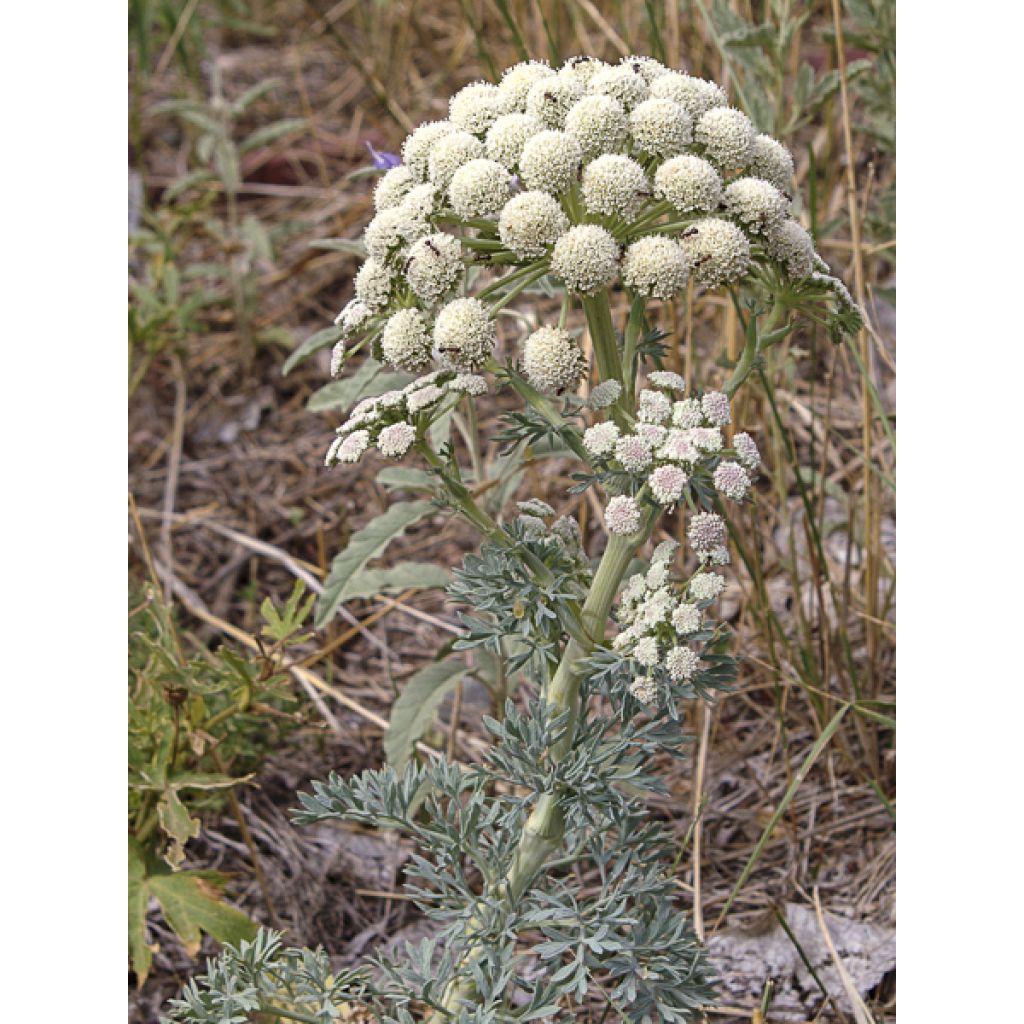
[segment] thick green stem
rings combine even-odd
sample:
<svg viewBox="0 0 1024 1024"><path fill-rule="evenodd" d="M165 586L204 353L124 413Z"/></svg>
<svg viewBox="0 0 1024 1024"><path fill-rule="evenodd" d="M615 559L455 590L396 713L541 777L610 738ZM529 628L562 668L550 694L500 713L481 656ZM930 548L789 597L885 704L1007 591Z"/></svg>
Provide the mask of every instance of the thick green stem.
<svg viewBox="0 0 1024 1024"><path fill-rule="evenodd" d="M613 419L620 430L627 431L630 425L624 413L625 409L631 406L632 396L626 396L626 384L619 352L617 337L612 319L607 293L602 292L594 296L583 296L582 303L588 325L600 374L602 381L615 380L623 387L623 393L618 401L612 408Z"/></svg>
<svg viewBox="0 0 1024 1024"><path fill-rule="evenodd" d="M638 548L649 536L652 520L644 530L627 537L610 536L581 613L581 624L587 641L569 640L556 673L543 695L549 704L559 712L568 711L569 719L563 734L549 752L553 760L560 761L571 747L580 711L581 660L589 654L595 643L602 639L613 601L623 577ZM537 873L561 845L565 835L565 822L560 806L561 793L555 791L539 795L535 806L525 824L515 857L507 874L495 893L488 894L487 899L497 898L514 902L522 896ZM455 1013L463 1001L472 999L475 990L471 978L465 978L451 987L444 1000L445 1010ZM480 951L471 945L463 961L464 966L470 964Z"/></svg>

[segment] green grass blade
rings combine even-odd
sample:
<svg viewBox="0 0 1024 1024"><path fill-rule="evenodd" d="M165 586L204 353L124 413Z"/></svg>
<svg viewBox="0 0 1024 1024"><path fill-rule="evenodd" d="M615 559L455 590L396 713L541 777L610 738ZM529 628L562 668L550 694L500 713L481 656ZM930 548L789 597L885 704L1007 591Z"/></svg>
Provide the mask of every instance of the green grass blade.
<svg viewBox="0 0 1024 1024"><path fill-rule="evenodd" d="M736 897L749 878L775 827L823 750L838 728L843 718L852 705L844 704L831 719L811 749L784 795L778 807L767 824L729 896L715 924L715 931L720 926Z"/></svg>

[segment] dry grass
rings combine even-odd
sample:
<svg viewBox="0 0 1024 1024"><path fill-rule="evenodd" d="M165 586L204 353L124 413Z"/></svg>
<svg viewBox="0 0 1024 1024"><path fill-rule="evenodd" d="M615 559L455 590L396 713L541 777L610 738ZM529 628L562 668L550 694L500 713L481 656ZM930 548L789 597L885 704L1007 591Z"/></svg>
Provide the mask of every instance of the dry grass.
<svg viewBox="0 0 1024 1024"><path fill-rule="evenodd" d="M799 174L809 174L808 147L819 169L817 224L832 225L821 247L837 272L858 287L873 327L848 350L813 332L798 332L773 354L765 388L746 390L738 419L757 436L769 465L754 504L737 523L742 551L726 602L743 663L738 689L687 723L696 738L693 764L665 766L672 796L650 804L680 837L679 885L700 900L694 912L710 936L770 821L828 722L854 701L775 824L720 927L763 930L786 901L812 907L814 889L830 913L883 924L894 921L894 734L886 721L894 695L894 454L857 369L864 364L887 413L894 405L894 312L874 293L892 271L860 236L860 219L885 169L873 166L856 107L836 101L797 140ZM326 378L326 356L282 379L280 348L243 352L228 307L213 310L177 355L159 355L131 398L129 480L164 580L200 617L185 615L197 644L222 639L218 621L250 631L263 594L286 593L297 570L318 578L352 531L387 507L371 462L343 474L321 468L333 420L306 412L305 400ZM293 225L272 263L260 267L255 326L288 328L298 340L326 325L351 293L352 256L308 248L312 239L356 235L370 214L370 187L345 175L366 164L365 141L394 150L408 125L441 114L444 97L482 72L517 60L512 35L493 0L371 3L284 0L252 4L253 21L276 27L276 37L263 41L209 27L206 44L230 97L273 75L279 84L248 113L247 127L305 113L311 126L247 157L241 207L271 225ZM341 958L351 958L417 924L414 908L400 897L400 848L377 837L293 829L286 818L296 790L331 768L346 773L381 763L380 726L402 681L433 654L456 620L440 594L417 592L398 601L356 602L316 643L335 647L310 668L344 703L322 690L292 748L278 753L256 786L239 793L281 922L294 942L321 943ZM648 49L644 3L510 3L528 51L549 57L551 33L562 55L585 51L612 58L625 46ZM139 98L133 164L142 172L149 205L188 167L189 142L175 121L152 112L162 98L196 94L199 86L169 57ZM711 297L687 312L665 307L659 318L681 340L672 357L691 380L710 384L724 377L720 356L734 350L736 323L724 304ZM192 862L239 872L235 896L257 918L268 918L234 819L226 815L190 847ZM723 68L695 4L662 26L669 61L682 54L693 72L722 78ZM391 552L452 565L475 543L469 530L440 518L417 525ZM584 519L590 550L599 552L603 535L591 504L566 497L567 464L530 469L523 488ZM132 1001L133 1020L150 1020L192 966L163 934L155 975ZM471 759L480 751L480 696L466 687L457 724L441 723L456 756ZM803 53L823 66L833 58L820 36L833 15L825 3L803 32ZM190 261L218 259L209 237L197 229L184 246ZM895 1019L891 985L867 999L875 1020ZM710 1020L759 1020L752 1003ZM205 1L190 17L211 16ZM838 1019L827 1005L818 1020Z"/></svg>

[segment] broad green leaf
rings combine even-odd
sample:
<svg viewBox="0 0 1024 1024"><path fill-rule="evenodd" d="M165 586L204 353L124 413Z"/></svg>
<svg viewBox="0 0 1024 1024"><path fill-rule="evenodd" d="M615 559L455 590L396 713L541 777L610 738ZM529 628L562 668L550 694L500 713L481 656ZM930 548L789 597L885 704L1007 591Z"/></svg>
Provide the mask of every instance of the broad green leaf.
<svg viewBox="0 0 1024 1024"><path fill-rule="evenodd" d="M148 893L145 883L145 862L139 845L129 838L128 859L128 938L130 962L138 977L139 988L143 985L150 970L152 962L152 951L146 941L146 912L148 900Z"/></svg>
<svg viewBox="0 0 1024 1024"><path fill-rule="evenodd" d="M383 514L351 537L348 547L335 556L321 596L316 607L314 622L315 628L321 628L333 617L343 600L342 594L351 577L361 569L368 561L381 553L393 539L401 534L408 527L432 512L434 508L430 502L417 501L394 504Z"/></svg>
<svg viewBox="0 0 1024 1024"><path fill-rule="evenodd" d="M174 788L169 787L163 792L157 805L158 820L162 829L171 839L172 843L165 856L167 863L174 868L180 866L185 856L184 847L188 840L199 836L200 826L199 820L191 816Z"/></svg>
<svg viewBox="0 0 1024 1024"><path fill-rule="evenodd" d="M437 488L437 478L432 473L422 470L401 466L386 466L377 473L377 482L390 489L424 490L432 492Z"/></svg>
<svg viewBox="0 0 1024 1024"><path fill-rule="evenodd" d="M425 589L446 587L450 581L450 576L446 570L436 564L411 562L403 562L393 567L381 569L364 568L353 574L342 590L338 599L340 604L346 601L372 597L385 592L395 592L411 588Z"/></svg>
<svg viewBox="0 0 1024 1024"><path fill-rule="evenodd" d="M223 943L236 943L254 938L258 928L257 924L240 911L217 898L217 891L208 873L186 871L151 875L146 880L146 886L150 894L156 898L167 922L193 958L198 952L203 931Z"/></svg>
<svg viewBox="0 0 1024 1024"><path fill-rule="evenodd" d="M244 154L276 141L286 135L299 132L308 127L308 122L303 117L283 120L261 127L248 136L239 146L239 151Z"/></svg>
<svg viewBox="0 0 1024 1024"><path fill-rule="evenodd" d="M292 369L312 353L328 346L332 346L342 337L343 331L341 327L331 326L316 332L299 345L286 359L281 370L282 376L287 376Z"/></svg>
<svg viewBox="0 0 1024 1024"><path fill-rule="evenodd" d="M415 745L429 726L437 708L446 694L466 671L466 664L460 660L448 660L430 664L410 678L392 708L389 727L383 742L388 762L400 771L405 765L412 753Z"/></svg>
<svg viewBox="0 0 1024 1024"><path fill-rule="evenodd" d="M350 407L363 398L371 394L380 394L389 390L404 387L412 379L409 375L400 373L382 372L381 365L374 360L368 358L351 377L329 383L312 394L307 402L307 409L313 412Z"/></svg>
<svg viewBox="0 0 1024 1024"><path fill-rule="evenodd" d="M324 250L344 252L362 258L367 256L365 245L360 241L356 240L340 239L320 239L309 243L310 247Z"/></svg>

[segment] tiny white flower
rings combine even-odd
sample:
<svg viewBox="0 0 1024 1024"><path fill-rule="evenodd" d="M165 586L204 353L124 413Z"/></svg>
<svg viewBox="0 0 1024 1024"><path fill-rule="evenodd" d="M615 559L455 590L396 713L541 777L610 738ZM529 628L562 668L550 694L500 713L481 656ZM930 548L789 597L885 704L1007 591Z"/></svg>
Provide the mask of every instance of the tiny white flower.
<svg viewBox="0 0 1024 1024"><path fill-rule="evenodd" d="M754 177L742 177L730 183L724 190L723 197L727 212L753 233L763 233L782 224L788 214L789 201L776 186L765 180Z"/></svg>
<svg viewBox="0 0 1024 1024"><path fill-rule="evenodd" d="M563 131L546 130L538 133L527 140L523 148L519 163L520 176L527 189L557 194L568 190L574 182L583 157L579 143L570 135Z"/></svg>
<svg viewBox="0 0 1024 1024"><path fill-rule="evenodd" d="M547 129L564 129L567 112L584 96L584 85L571 77L554 76L537 81L531 88L527 96L525 108L526 113L540 121Z"/></svg>
<svg viewBox="0 0 1024 1024"><path fill-rule="evenodd" d="M670 71L666 74L658 77L651 83L650 91L651 97L671 99L685 109L695 121L714 107L725 107L728 102L727 96L721 88L714 83L678 72Z"/></svg>
<svg viewBox="0 0 1024 1024"><path fill-rule="evenodd" d="M646 155L664 159L681 153L692 140L692 119L684 107L670 99L662 98L650 98L636 106L629 116L629 130L636 150Z"/></svg>
<svg viewBox="0 0 1024 1024"><path fill-rule="evenodd" d="M661 424L670 419L672 412L672 402L663 392L649 389L644 389L639 392L637 418L643 422L655 424Z"/></svg>
<svg viewBox="0 0 1024 1024"><path fill-rule="evenodd" d="M684 288L689 276L689 263L678 243L663 235L649 235L636 240L627 248L622 265L622 276L624 284L638 293L661 299L670 299Z"/></svg>
<svg viewBox="0 0 1024 1024"><path fill-rule="evenodd" d="M430 359L431 347L431 340L425 315L419 310L410 308L397 311L388 319L381 336L381 354L388 364L402 370L414 371L427 365Z"/></svg>
<svg viewBox="0 0 1024 1024"><path fill-rule="evenodd" d="M449 106L449 120L474 135L480 135L487 131L497 118L508 111L507 94L503 94L498 87L488 83L478 82L466 86L450 98Z"/></svg>
<svg viewBox="0 0 1024 1024"><path fill-rule="evenodd" d="M591 392L587 399L587 404L590 408L598 410L610 407L618 400L622 393L622 385L615 379L600 382Z"/></svg>
<svg viewBox="0 0 1024 1024"><path fill-rule="evenodd" d="M482 158L471 160L458 168L452 176L448 191L452 207L458 216L466 219L495 217L511 196L511 181L508 169L497 161Z"/></svg>
<svg viewBox="0 0 1024 1024"><path fill-rule="evenodd" d="M410 169L402 164L387 170L376 183L373 194L374 207L378 212L398 205L417 180Z"/></svg>
<svg viewBox="0 0 1024 1024"><path fill-rule="evenodd" d="M521 193L508 201L501 212L499 220L499 235L502 243L522 259L533 260L543 255L569 228L569 221L556 200L544 191L531 190Z"/></svg>
<svg viewBox="0 0 1024 1024"><path fill-rule="evenodd" d="M700 666L700 658L694 651L687 647L680 647L671 649L665 659L665 666L671 679L676 682L687 681L693 678Z"/></svg>
<svg viewBox="0 0 1024 1024"><path fill-rule="evenodd" d="M695 603L680 603L673 611L671 620L673 628L679 635L684 636L698 632L702 624L702 613Z"/></svg>
<svg viewBox="0 0 1024 1024"><path fill-rule="evenodd" d="M680 237L680 243L689 259L692 277L700 283L712 287L739 279L747 272L751 261L750 245L740 228L730 222L721 218L709 217L698 222Z"/></svg>
<svg viewBox="0 0 1024 1024"><path fill-rule="evenodd" d="M692 598L698 602L710 601L715 599L724 591L726 583L725 578L718 573L710 572L697 572L689 582L689 592Z"/></svg>
<svg viewBox="0 0 1024 1024"><path fill-rule="evenodd" d="M648 484L652 495L659 504L668 505L676 503L681 497L688 480L686 473L678 467L673 465L667 465L656 468L648 478Z"/></svg>
<svg viewBox="0 0 1024 1024"><path fill-rule="evenodd" d="M433 305L456 288L464 276L461 244L458 237L441 232L423 237L410 248L404 265L405 275L412 290L424 304Z"/></svg>
<svg viewBox="0 0 1024 1024"><path fill-rule="evenodd" d="M742 432L735 435L733 439L733 447L736 452L740 462L747 468L751 470L757 469L761 462L760 454L756 443L749 434Z"/></svg>
<svg viewBox="0 0 1024 1024"><path fill-rule="evenodd" d="M458 130L457 126L448 120L423 123L407 137L402 147L403 163L417 180L426 181L430 151L439 139Z"/></svg>
<svg viewBox="0 0 1024 1024"><path fill-rule="evenodd" d="M473 298L458 298L445 305L437 315L433 331L434 346L443 365L462 370L471 371L479 368L493 351L496 343L496 325L483 301Z"/></svg>
<svg viewBox="0 0 1024 1024"><path fill-rule="evenodd" d="M753 174L769 181L784 193L792 189L792 181L795 171L793 157L783 145L768 135L761 134L756 136L753 143L750 169Z"/></svg>
<svg viewBox="0 0 1024 1024"><path fill-rule="evenodd" d="M691 397L675 402L673 406L672 421L674 426L685 429L699 427L703 421L703 413L700 402L696 399Z"/></svg>
<svg viewBox="0 0 1024 1024"><path fill-rule="evenodd" d="M650 194L650 185L641 165L630 157L614 154L603 154L584 167L581 184L581 191L585 207L589 212L606 216L619 216L628 220L634 217Z"/></svg>
<svg viewBox="0 0 1024 1024"><path fill-rule="evenodd" d="M634 677L629 684L628 689L632 696L641 703L650 706L656 702L659 694L659 689L657 681L653 676Z"/></svg>
<svg viewBox="0 0 1024 1024"><path fill-rule="evenodd" d="M633 658L645 667L650 668L658 664L659 658L659 651L656 638L648 636L639 640L635 645L631 653Z"/></svg>
<svg viewBox="0 0 1024 1024"><path fill-rule="evenodd" d="M655 195L666 200L680 213L701 212L711 212L718 207L722 193L722 182L718 172L708 161L690 153L671 158L660 166L655 173L654 179Z"/></svg>
<svg viewBox="0 0 1024 1024"><path fill-rule="evenodd" d="M430 182L442 191L447 190L456 172L463 166L471 161L484 158L485 152L483 143L471 133L458 129L437 140L431 148L428 160L428 174Z"/></svg>
<svg viewBox="0 0 1024 1024"><path fill-rule="evenodd" d="M726 461L719 464L714 473L713 478L714 484L717 490L726 497L737 501L742 500L750 491L750 479L746 470L738 462Z"/></svg>
<svg viewBox="0 0 1024 1024"><path fill-rule="evenodd" d="M656 387L670 390L685 391L685 381L683 377L677 373L670 371L653 371L647 374L648 383Z"/></svg>
<svg viewBox="0 0 1024 1024"><path fill-rule="evenodd" d="M712 391L704 394L701 399L701 408L704 415L709 422L716 426L722 426L728 424L731 420L731 412L729 398L723 392Z"/></svg>

